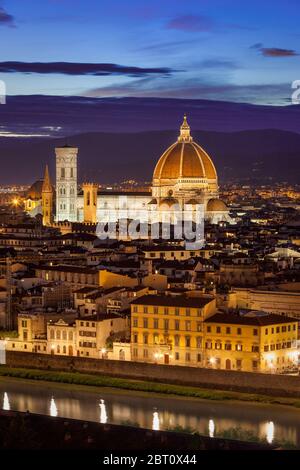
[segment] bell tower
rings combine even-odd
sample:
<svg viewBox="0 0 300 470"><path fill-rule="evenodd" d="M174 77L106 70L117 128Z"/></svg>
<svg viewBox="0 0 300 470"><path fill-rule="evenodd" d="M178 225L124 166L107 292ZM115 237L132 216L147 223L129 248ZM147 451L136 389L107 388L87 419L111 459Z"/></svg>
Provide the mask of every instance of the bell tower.
<svg viewBox="0 0 300 470"><path fill-rule="evenodd" d="M44 178L42 188L42 215L43 217L42 222L44 226L48 226L52 224L53 218L53 190L49 174L48 165L46 165Z"/></svg>
<svg viewBox="0 0 300 470"><path fill-rule="evenodd" d="M84 196L84 222L89 223L97 223L97 195L98 185L95 183L85 183L82 185Z"/></svg>
<svg viewBox="0 0 300 470"><path fill-rule="evenodd" d="M56 157L56 221L63 221L67 220L71 222L77 222L77 158L78 148L66 145L62 147L58 147L55 149Z"/></svg>

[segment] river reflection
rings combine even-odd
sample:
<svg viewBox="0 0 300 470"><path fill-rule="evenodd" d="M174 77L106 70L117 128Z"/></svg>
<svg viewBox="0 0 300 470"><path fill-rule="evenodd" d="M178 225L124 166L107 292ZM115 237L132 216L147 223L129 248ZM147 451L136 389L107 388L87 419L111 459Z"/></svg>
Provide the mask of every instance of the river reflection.
<svg viewBox="0 0 300 470"><path fill-rule="evenodd" d="M30 383L6 380L0 383L0 404L4 410L30 411L34 413L106 423L124 424L125 423L155 430L174 429L178 428L194 430L207 435L214 437L231 428L239 428L263 439L270 443L287 441L300 446L300 411L287 407L242 403L226 403L218 402L157 397L154 395L150 397L144 397L140 395L111 393L102 388L98 394L90 392L72 391Z"/></svg>

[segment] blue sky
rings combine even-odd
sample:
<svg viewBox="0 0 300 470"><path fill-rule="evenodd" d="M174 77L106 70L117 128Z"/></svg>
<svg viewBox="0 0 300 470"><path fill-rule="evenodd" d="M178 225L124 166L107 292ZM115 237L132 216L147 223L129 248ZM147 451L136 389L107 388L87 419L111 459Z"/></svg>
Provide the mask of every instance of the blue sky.
<svg viewBox="0 0 300 470"><path fill-rule="evenodd" d="M23 94L75 95L105 97L110 96L165 97L200 98L266 104L289 104L292 82L300 78L300 34L297 0L274 1L200 0L190 0L186 2L174 0L112 0L108 1L96 0L0 0L0 38L1 42L0 79L5 81L8 95Z"/></svg>

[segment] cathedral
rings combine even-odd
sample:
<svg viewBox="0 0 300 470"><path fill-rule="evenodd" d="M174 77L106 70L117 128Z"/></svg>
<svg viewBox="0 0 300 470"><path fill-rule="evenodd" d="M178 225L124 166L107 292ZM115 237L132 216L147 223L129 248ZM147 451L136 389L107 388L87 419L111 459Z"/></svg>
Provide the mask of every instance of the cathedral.
<svg viewBox="0 0 300 470"><path fill-rule="evenodd" d="M106 191L99 190L98 184L91 182L85 182L79 188L78 181L77 162L78 148L67 145L55 148L56 158L56 183L54 192L49 175L47 166L44 179L37 182L28 190L28 196L25 201L25 208L32 216L42 212L44 226L67 221L95 224L99 222L114 221L121 217L129 219L139 219L143 222L146 214L148 221L164 221L165 216L169 216L174 211L189 209L192 214L200 205L203 209L205 221L216 224L222 221L232 223L225 203L219 199L217 171L211 158L202 147L193 140L186 116L184 116L177 141L164 152L156 164L153 175L151 192L128 192Z"/></svg>

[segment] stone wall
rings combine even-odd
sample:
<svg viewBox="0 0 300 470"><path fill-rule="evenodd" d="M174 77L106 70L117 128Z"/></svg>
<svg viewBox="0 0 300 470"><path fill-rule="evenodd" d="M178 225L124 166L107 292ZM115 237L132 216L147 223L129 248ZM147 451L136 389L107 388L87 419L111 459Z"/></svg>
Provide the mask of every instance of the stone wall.
<svg viewBox="0 0 300 470"><path fill-rule="evenodd" d="M136 362L97 359L28 353L12 351L7 351L6 358L7 365L11 367L23 367L50 370L88 373L115 376L119 377L137 379L207 388L225 390L239 391L277 396L287 396L300 397L300 376L277 375L208 369L200 368L149 364Z"/></svg>

